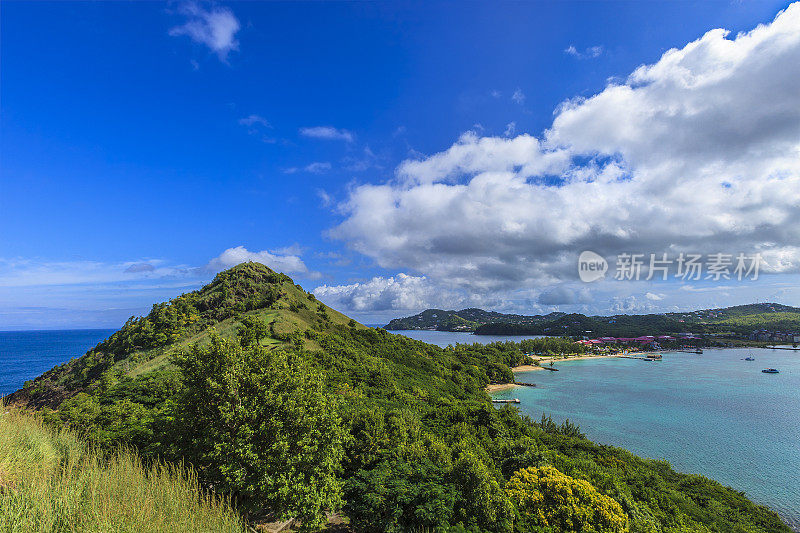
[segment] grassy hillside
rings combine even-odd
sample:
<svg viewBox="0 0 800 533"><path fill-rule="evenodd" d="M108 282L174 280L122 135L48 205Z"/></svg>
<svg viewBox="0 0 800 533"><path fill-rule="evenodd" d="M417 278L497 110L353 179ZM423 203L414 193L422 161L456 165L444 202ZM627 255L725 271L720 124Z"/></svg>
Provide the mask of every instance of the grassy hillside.
<svg viewBox="0 0 800 533"><path fill-rule="evenodd" d="M195 343L207 343L211 330L226 338L234 337L244 318L264 320L268 325L270 332L264 343L273 347L288 345L317 350L319 346L306 331L323 332L338 324L364 329L361 325L320 302L285 275L277 273L258 263L245 263L219 274L210 284L196 291L184 294L168 302L155 304L148 316L132 318L118 331L81 357L56 367L31 382L9 398L11 402L19 401L35 407L57 407L65 400L81 392L88 392L122 381L141 381L156 373L168 373L174 368L170 361L173 356Z"/></svg>
<svg viewBox="0 0 800 533"><path fill-rule="evenodd" d="M149 460L183 461L194 466L201 482L234 499L248 518L268 512L285 517L299 517L310 531L322 526L326 511L341 510L354 531L406 531L421 530L491 532L547 531L537 517L558 516L580 531L682 532L686 531L767 532L789 531L774 513L747 500L744 495L702 477L678 474L665 463L640 459L623 450L591 443L571 424L556 425L547 418L532 423L512 408L495 409L484 389L488 383L514 380L510 368L526 361L519 344L509 342L441 348L381 330L368 329L321 304L286 277L252 262L221 273L209 286L154 307L149 316L129 321L123 329L79 359L45 373L12 396L13 401L42 409L44 418L55 426L66 426L108 450L119 444L132 445ZM563 500L565 487L573 487L585 500ZM540 474L559 483L538 482Z"/></svg>
<svg viewBox="0 0 800 533"><path fill-rule="evenodd" d="M107 454L86 445L73 432L48 428L31 415L15 411L0 413L0 531L25 533L86 532L168 532L183 533L189 531L244 532L244 524L231 506L201 490L195 475L190 469L159 463L145 468L134 451L122 450Z"/></svg>

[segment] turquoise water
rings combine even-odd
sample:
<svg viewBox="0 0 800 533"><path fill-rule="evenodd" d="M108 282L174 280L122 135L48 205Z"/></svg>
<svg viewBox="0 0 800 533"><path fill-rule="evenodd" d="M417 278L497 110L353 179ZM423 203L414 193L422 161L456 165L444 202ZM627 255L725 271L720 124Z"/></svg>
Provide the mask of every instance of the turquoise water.
<svg viewBox="0 0 800 533"><path fill-rule="evenodd" d="M494 335L475 335L471 333L463 332L446 332L422 330L396 330L389 333L404 335L411 338L442 347L459 344L472 344L474 343L487 344L497 341L511 341L518 342L524 339L536 338L543 337L540 335L524 335L516 336Z"/></svg>
<svg viewBox="0 0 800 533"><path fill-rule="evenodd" d="M517 380L535 383L537 388L517 388L492 394L496 398L520 398L520 412L537 419L544 413L559 421L570 418L592 441L623 447L640 456L666 459L679 471L704 475L746 493L753 501L766 505L780 514L794 530L800 531L800 352L759 349L706 349L703 355L666 352L661 363L615 358L556 362L559 372L536 371L517 374ZM761 368L778 368L781 374L763 374ZM757 358L753 363L742 360L751 353Z"/></svg>
<svg viewBox="0 0 800 533"><path fill-rule="evenodd" d="M21 387L25 381L36 377L55 366L82 355L89 349L112 334L114 330L101 329L103 330L61 330L39 331L0 331L0 396L13 392Z"/></svg>

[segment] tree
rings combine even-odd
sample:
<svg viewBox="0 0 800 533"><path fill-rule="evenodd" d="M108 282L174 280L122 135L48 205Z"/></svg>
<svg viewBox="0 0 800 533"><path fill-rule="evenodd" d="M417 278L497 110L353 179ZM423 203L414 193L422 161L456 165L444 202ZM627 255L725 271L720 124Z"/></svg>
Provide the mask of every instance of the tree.
<svg viewBox="0 0 800 533"><path fill-rule="evenodd" d="M506 485L506 492L518 510L520 521L517 528L523 531L600 533L624 533L629 531L629 521L620 504L613 499L598 492L596 488L587 481L573 478L562 473L552 466L547 465L540 467L531 467L516 471Z"/></svg>
<svg viewBox="0 0 800 533"><path fill-rule="evenodd" d="M246 347L259 344L263 338L267 337L270 331L265 321L257 317L251 316L246 316L241 321L241 325L238 327L237 332L241 345Z"/></svg>
<svg viewBox="0 0 800 533"><path fill-rule="evenodd" d="M175 361L183 373L183 389L176 403L177 422L182 434L182 447L186 455L208 482L238 497L250 508L267 508L283 517L299 517L306 528L312 529L324 523L325 511L341 506L341 483L337 476L343 456L343 447L346 434L335 403L325 394L319 375L311 370L297 354L268 350L258 345L243 346L238 340L232 341L213 335L208 346L195 345Z"/></svg>

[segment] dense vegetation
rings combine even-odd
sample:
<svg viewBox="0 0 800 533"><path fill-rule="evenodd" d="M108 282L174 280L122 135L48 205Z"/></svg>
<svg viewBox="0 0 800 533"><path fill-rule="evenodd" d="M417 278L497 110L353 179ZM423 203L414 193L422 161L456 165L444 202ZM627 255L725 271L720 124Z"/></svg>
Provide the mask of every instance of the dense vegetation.
<svg viewBox="0 0 800 533"><path fill-rule="evenodd" d="M640 459L623 450L591 443L569 422L559 425L545 417L537 423L520 416L514 408L495 409L484 390L487 383L513 381L511 368L527 361L523 352L559 352L579 350L567 339L548 339L440 348L381 330L368 329L326 307L285 278L258 264L245 264L221 274L210 286L186 296L186 312L159 306L158 316L191 316L192 307L211 329L198 330L195 322L139 319L87 354L92 363L77 360L37 378L11 399L44 408L44 417L53 424L68 426L107 448L122 443L136 447L147 460L185 461L195 467L202 482L232 499L250 522L266 512L302 518L303 528L313 530L325 521L325 511L342 510L354 531L566 531L616 531L652 532L715 531L746 532L789 531L774 513L747 500L746 496L702 477L675 473L666 462ZM168 333L175 342L167 345L144 344L138 340ZM215 293L229 295L216 303L234 310L197 306ZM254 306L239 305L266 287L270 296ZM141 320L153 324L154 330L139 338ZM111 347L130 337L128 353Z"/></svg>
<svg viewBox="0 0 800 533"><path fill-rule="evenodd" d="M0 413L0 531L26 533L71 533L79 531L184 532L190 531L245 532L244 524L230 505L202 490L192 470L159 462L144 467L135 452L124 449L106 453L86 445L72 431L57 431L43 426L40 420L20 412Z"/></svg>
<svg viewBox="0 0 800 533"><path fill-rule="evenodd" d="M556 312L545 315L530 315L506 314L475 309L466 309L459 311L449 311L430 309L409 317L394 319L385 327L390 330L434 329L444 331L471 331L476 334L495 335L510 335L603 336L630 337L679 333L730 333L745 335L757 329L800 332L800 309L778 304L754 304L681 313L633 315L593 316Z"/></svg>
<svg viewBox="0 0 800 533"><path fill-rule="evenodd" d="M536 324L553 321L566 313L556 312L545 315L536 315L528 316L516 314L507 314L483 310L475 308L469 308L458 311L450 310L430 309L409 317L393 319L384 328L388 330L434 329L442 331L473 331L480 325L490 323Z"/></svg>
<svg viewBox="0 0 800 533"><path fill-rule="evenodd" d="M774 304L752 304L754 305L699 311L688 313L677 313L634 315L588 316L581 314L571 314L562 316L550 321L531 324L509 322L503 323L488 323L475 328L475 334L535 335L600 336L633 337L644 335L656 335L680 333L730 333L745 335L759 329L800 332L800 309Z"/></svg>

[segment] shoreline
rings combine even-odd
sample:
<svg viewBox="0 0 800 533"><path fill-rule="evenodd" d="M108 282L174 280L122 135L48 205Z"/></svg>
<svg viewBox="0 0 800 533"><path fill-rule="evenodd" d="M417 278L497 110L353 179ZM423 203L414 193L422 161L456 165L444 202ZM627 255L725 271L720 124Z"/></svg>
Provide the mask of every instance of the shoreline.
<svg viewBox="0 0 800 533"><path fill-rule="evenodd" d="M531 360L542 362L561 362L579 360L630 357L634 357L643 356L651 352L630 352L625 354L599 355L588 355L572 356L564 358L562 357L530 357ZM523 386L517 383L499 383L497 384L490 384L485 387L486 393L491 393ZM542 371L545 367L526 364L511 368L512 372L515 374L534 371Z"/></svg>

